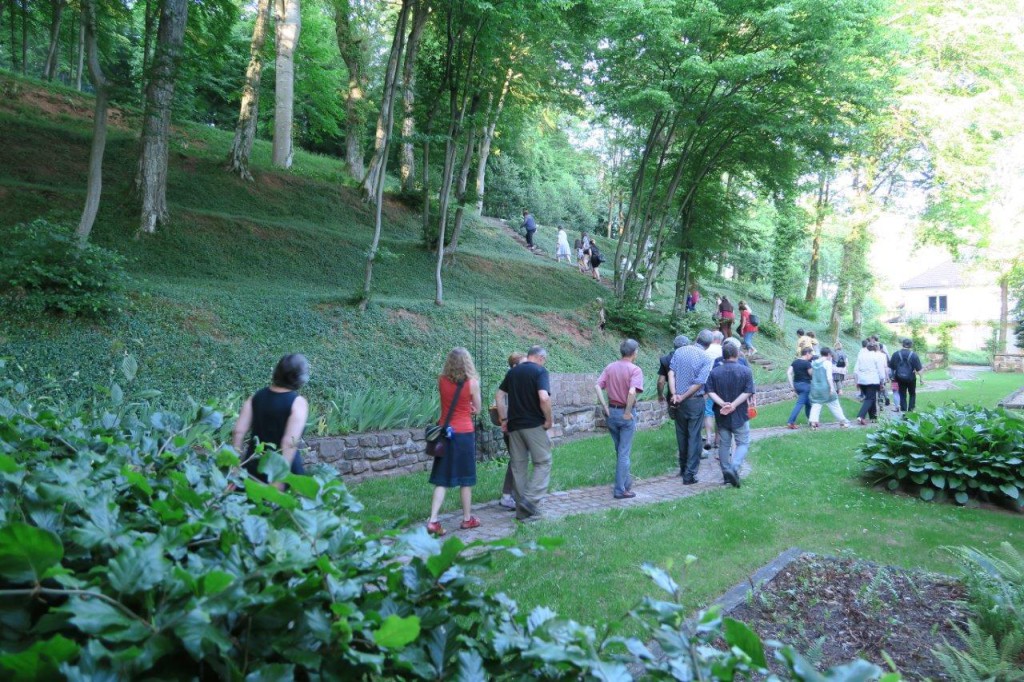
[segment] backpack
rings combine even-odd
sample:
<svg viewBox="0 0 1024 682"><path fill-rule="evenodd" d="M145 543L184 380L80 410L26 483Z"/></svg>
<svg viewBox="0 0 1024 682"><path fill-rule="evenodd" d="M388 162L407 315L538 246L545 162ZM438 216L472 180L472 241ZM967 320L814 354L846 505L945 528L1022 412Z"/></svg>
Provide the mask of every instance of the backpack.
<svg viewBox="0 0 1024 682"><path fill-rule="evenodd" d="M911 361L913 355L912 351L902 350L896 353L894 357L896 361L894 372L895 379L899 382L909 382L913 380L914 376L914 370Z"/></svg>
<svg viewBox="0 0 1024 682"><path fill-rule="evenodd" d="M836 361L835 366L841 368L845 368L847 365L847 358L845 352L839 350L836 354Z"/></svg>
<svg viewBox="0 0 1024 682"><path fill-rule="evenodd" d="M752 313L748 316L748 324L755 327L759 326L759 318L756 314Z"/></svg>
<svg viewBox="0 0 1024 682"><path fill-rule="evenodd" d="M590 262L593 267L598 267L603 261L602 256L596 245L592 244L591 247L591 255Z"/></svg>

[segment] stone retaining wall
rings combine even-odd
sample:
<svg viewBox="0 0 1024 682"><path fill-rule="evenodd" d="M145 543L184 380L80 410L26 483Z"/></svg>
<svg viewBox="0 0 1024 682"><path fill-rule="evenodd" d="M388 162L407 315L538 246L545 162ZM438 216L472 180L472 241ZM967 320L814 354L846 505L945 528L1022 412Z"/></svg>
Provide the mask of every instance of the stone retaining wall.
<svg viewBox="0 0 1024 682"><path fill-rule="evenodd" d="M324 463L334 467L348 480L357 481L378 477L429 470L432 459L425 454L424 429L418 428L316 438L308 438L304 461L308 465ZM564 443L586 435L605 430L605 421L597 402L594 386L599 374L551 374L553 420L552 439L555 444ZM501 431L489 423L478 426L477 437L478 459L483 462L506 453ZM657 428L667 421L666 405L655 400L644 400L637 404L638 428L643 429ZM793 399L794 395L787 384L769 384L758 388L756 395L757 405L762 406ZM653 396L656 389L656 377L645 376L645 392Z"/></svg>
<svg viewBox="0 0 1024 682"><path fill-rule="evenodd" d="M995 354L993 361L993 369L995 372L1016 373L1024 373L1024 354L1013 353L1015 354Z"/></svg>

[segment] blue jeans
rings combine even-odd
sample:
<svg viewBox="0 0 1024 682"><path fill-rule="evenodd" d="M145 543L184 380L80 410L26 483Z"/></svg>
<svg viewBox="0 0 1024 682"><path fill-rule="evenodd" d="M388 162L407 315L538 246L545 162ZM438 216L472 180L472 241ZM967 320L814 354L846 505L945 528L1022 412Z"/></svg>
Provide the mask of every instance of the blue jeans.
<svg viewBox="0 0 1024 682"><path fill-rule="evenodd" d="M755 333L751 331L743 334L743 344L745 348L749 349L753 349L752 340Z"/></svg>
<svg viewBox="0 0 1024 682"><path fill-rule="evenodd" d="M636 432L636 410L633 411L632 418L628 420L624 418L625 412L624 408L610 407L607 426L612 439L616 455L616 463L614 489L614 495L621 495L631 489L632 481L630 472L632 443Z"/></svg>
<svg viewBox="0 0 1024 682"><path fill-rule="evenodd" d="M730 468L738 473L748 452L750 443L750 427L749 422L744 422L742 426L735 429L728 429L719 424L718 429L719 439L719 459L723 472ZM734 438L736 443L736 451L732 453L732 444Z"/></svg>
<svg viewBox="0 0 1024 682"><path fill-rule="evenodd" d="M704 422L704 396L690 398L678 404L676 414L676 434L681 475L685 481L695 480L700 465L701 455L703 451L702 446L701 430Z"/></svg>
<svg viewBox="0 0 1024 682"><path fill-rule="evenodd" d="M788 419L788 424L795 424L802 407L809 420L810 414L810 403L809 399L810 383L806 382L794 383L797 401Z"/></svg>

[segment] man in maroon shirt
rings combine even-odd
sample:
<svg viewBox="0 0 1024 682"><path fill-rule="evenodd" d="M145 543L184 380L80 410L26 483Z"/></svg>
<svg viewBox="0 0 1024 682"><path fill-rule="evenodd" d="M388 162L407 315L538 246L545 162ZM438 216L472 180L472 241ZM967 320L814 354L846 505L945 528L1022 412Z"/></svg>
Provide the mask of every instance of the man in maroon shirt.
<svg viewBox="0 0 1024 682"><path fill-rule="evenodd" d="M635 364L639 346L638 342L632 339L626 339L620 346L621 359L606 366L595 385L596 390L606 418L607 426L612 439L616 454L616 469L613 495L617 499L628 499L637 496L631 489L632 482L630 471L631 445L637 428L635 405L638 393L643 392L643 374L641 368ZM604 391L607 391L608 403L605 402Z"/></svg>

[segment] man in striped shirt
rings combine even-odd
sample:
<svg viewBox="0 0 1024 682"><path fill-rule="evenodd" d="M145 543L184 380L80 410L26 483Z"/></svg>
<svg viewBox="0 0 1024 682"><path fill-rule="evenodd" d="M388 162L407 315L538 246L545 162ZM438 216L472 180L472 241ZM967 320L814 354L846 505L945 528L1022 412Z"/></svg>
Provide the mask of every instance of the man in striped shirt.
<svg viewBox="0 0 1024 682"><path fill-rule="evenodd" d="M702 330L698 335L695 343L676 350L670 363L669 380L670 399L676 406L676 433L681 475L685 485L696 483L702 450L701 430L704 416L705 387L713 362L706 352L713 339L711 330Z"/></svg>

